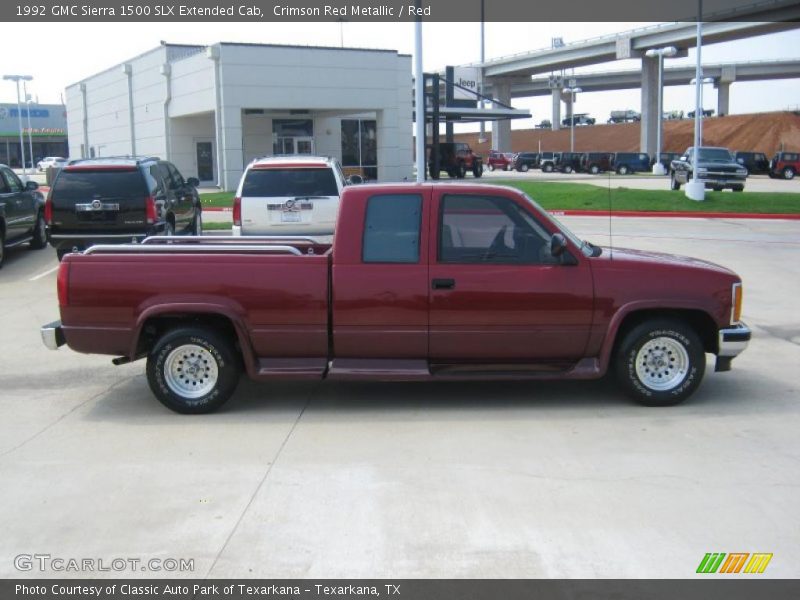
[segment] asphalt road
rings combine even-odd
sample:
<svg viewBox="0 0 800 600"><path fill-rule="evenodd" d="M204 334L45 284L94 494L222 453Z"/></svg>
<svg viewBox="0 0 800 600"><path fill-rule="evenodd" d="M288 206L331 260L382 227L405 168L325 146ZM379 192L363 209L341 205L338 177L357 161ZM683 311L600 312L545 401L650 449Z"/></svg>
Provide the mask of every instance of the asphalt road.
<svg viewBox="0 0 800 600"><path fill-rule="evenodd" d="M160 576L162 572L47 573L16 571L13 557L37 552L65 558L194 559L194 571L169 575L224 577L590 577L690 578L706 552L774 552L764 577L800 577L800 387L797 376L800 363L800 222L776 221L614 218L613 244L688 254L720 262L738 271L745 280L744 316L754 331L754 340L729 373L708 372L700 390L683 406L653 410L630 403L610 382L422 384L322 383L242 384L224 412L200 417L179 416L166 410L149 394L142 362L114 368L107 357L80 355L65 348L50 353L40 343L38 326L57 318L53 249L12 251L0 275L0 533L0 577L59 576ZM599 244L608 242L607 218L564 218L579 234Z"/></svg>

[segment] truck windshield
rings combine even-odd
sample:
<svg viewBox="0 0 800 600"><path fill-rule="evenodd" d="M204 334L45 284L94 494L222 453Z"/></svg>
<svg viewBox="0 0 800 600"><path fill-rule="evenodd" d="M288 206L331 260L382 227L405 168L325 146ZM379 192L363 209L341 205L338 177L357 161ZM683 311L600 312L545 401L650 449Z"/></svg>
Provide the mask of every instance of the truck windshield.
<svg viewBox="0 0 800 600"><path fill-rule="evenodd" d="M280 197L321 196L338 196L339 194L332 168L323 168L286 168L250 169L246 174L242 190L242 196L249 197Z"/></svg>
<svg viewBox="0 0 800 600"><path fill-rule="evenodd" d="M699 160L703 161L718 162L730 162L732 159L731 153L727 150L723 148L700 148L699 153Z"/></svg>

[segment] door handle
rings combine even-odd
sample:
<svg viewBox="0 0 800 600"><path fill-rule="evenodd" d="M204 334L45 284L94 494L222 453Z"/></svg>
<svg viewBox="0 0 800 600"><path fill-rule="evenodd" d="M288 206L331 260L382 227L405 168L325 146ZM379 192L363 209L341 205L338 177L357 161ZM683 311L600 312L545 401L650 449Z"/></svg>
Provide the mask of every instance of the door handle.
<svg viewBox="0 0 800 600"><path fill-rule="evenodd" d="M455 288L455 279L432 279L432 290L450 290Z"/></svg>

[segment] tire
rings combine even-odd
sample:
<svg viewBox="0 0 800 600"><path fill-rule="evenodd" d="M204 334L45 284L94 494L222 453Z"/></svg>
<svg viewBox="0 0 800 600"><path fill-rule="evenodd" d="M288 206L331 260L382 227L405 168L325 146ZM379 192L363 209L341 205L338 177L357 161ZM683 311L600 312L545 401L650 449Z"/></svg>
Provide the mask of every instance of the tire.
<svg viewBox="0 0 800 600"><path fill-rule="evenodd" d="M146 371L148 382L153 393L160 402L169 409L182 414L204 414L217 410L230 398L237 386L241 371L240 362L231 344L215 331L201 327L183 327L166 332L156 343L148 355Z"/></svg>
<svg viewBox="0 0 800 600"><path fill-rule="evenodd" d="M475 165L473 168L472 172L474 177L478 178L482 177L483 171L482 165Z"/></svg>
<svg viewBox="0 0 800 600"><path fill-rule="evenodd" d="M66 249L60 248L56 250L57 257L59 262L62 261L63 258L66 254L71 253L72 249Z"/></svg>
<svg viewBox="0 0 800 600"><path fill-rule="evenodd" d="M0 270L2 267L4 262L5 256L5 231L0 226Z"/></svg>
<svg viewBox="0 0 800 600"><path fill-rule="evenodd" d="M547 173L551 173L553 170L553 165L549 163L546 163L542 168L543 171Z"/></svg>
<svg viewBox="0 0 800 600"><path fill-rule="evenodd" d="M629 169L627 165L620 165L617 170L617 173L621 175L626 175L629 173Z"/></svg>
<svg viewBox="0 0 800 600"><path fill-rule="evenodd" d="M671 174L670 181L670 189L674 191L680 190L680 185L681 185L677 180L677 178L675 173L674 170Z"/></svg>
<svg viewBox="0 0 800 600"><path fill-rule="evenodd" d="M505 165L503 169L503 171L511 171L512 169L511 165Z"/></svg>
<svg viewBox="0 0 800 600"><path fill-rule="evenodd" d="M199 210L197 210L192 225L191 234L195 236L203 236L202 229L202 212Z"/></svg>
<svg viewBox="0 0 800 600"><path fill-rule="evenodd" d="M448 169L447 172L448 176L452 179L455 179L457 176L457 170L452 168L450 169Z"/></svg>
<svg viewBox="0 0 800 600"><path fill-rule="evenodd" d="M794 168L788 167L782 171L782 175L783 179L788 180L790 180L794 178L795 174Z"/></svg>
<svg viewBox="0 0 800 600"><path fill-rule="evenodd" d="M718 192L722 192L724 188L720 187L713 187L713 191Z"/></svg>
<svg viewBox="0 0 800 600"><path fill-rule="evenodd" d="M563 170L564 173L570 174L574 171L573 170L572 166L568 165L566 165Z"/></svg>
<svg viewBox="0 0 800 600"><path fill-rule="evenodd" d="M490 164L488 165L489 171L493 172L495 169L494 165L492 164Z"/></svg>
<svg viewBox="0 0 800 600"><path fill-rule="evenodd" d="M46 224L42 212L38 212L33 232L33 237L30 243L30 249L43 249L47 244L47 235Z"/></svg>
<svg viewBox="0 0 800 600"><path fill-rule="evenodd" d="M462 179L466 177L466 173L467 171L466 166L462 163L460 163L456 168L456 176L458 179Z"/></svg>
<svg viewBox="0 0 800 600"><path fill-rule="evenodd" d="M597 175L600 171L599 167L596 165L592 165L589 170L591 174Z"/></svg>
<svg viewBox="0 0 800 600"><path fill-rule="evenodd" d="M163 230L162 235L165 236L174 236L175 234L174 226L172 224L168 219L167 221L165 221Z"/></svg>
<svg viewBox="0 0 800 600"><path fill-rule="evenodd" d="M522 164L519 169L520 172L528 172L530 167L529 166L528 164Z"/></svg>
<svg viewBox="0 0 800 600"><path fill-rule="evenodd" d="M732 188L733 193L734 192L743 192L744 190L744 186L736 186Z"/></svg>
<svg viewBox="0 0 800 600"><path fill-rule="evenodd" d="M658 407L675 405L685 400L698 388L705 371L705 353L699 337L692 329L680 321L668 319L652 319L640 324L627 333L619 346L615 359L615 369L618 380L627 393L642 405Z"/></svg>

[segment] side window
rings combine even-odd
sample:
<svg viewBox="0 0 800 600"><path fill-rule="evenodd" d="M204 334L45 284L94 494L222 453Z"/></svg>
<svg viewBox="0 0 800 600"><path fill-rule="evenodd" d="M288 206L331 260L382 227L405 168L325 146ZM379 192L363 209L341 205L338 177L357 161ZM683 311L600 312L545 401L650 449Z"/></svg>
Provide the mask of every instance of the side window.
<svg viewBox="0 0 800 600"><path fill-rule="evenodd" d="M22 184L18 177L12 171L8 169L2 169L2 175L5 182L5 186L9 192L13 193L20 192L23 190Z"/></svg>
<svg viewBox="0 0 800 600"><path fill-rule="evenodd" d="M547 263L554 264L558 262L549 252L550 235L532 216L508 198L464 195L448 195L443 198L440 217L438 259L444 263L481 264L536 264Z"/></svg>
<svg viewBox="0 0 800 600"><path fill-rule="evenodd" d="M171 177L173 182L176 189L185 186L185 180L175 166L170 163L164 163Z"/></svg>
<svg viewBox="0 0 800 600"><path fill-rule="evenodd" d="M173 190L178 187L177 182L173 178L166 164L164 163L157 163L157 169L161 176L161 178L168 189Z"/></svg>
<svg viewBox="0 0 800 600"><path fill-rule="evenodd" d="M368 198L363 240L362 259L364 263L417 263L419 259L419 244L422 209L422 198L418 195L381 195Z"/></svg>
<svg viewBox="0 0 800 600"><path fill-rule="evenodd" d="M157 196L162 196L166 193L165 182L158 166L154 164L145 170L149 190L152 195Z"/></svg>

